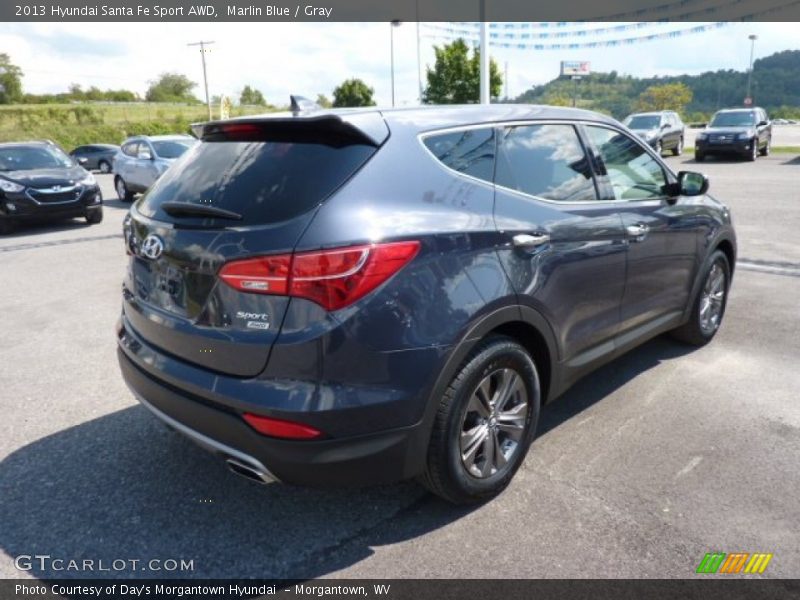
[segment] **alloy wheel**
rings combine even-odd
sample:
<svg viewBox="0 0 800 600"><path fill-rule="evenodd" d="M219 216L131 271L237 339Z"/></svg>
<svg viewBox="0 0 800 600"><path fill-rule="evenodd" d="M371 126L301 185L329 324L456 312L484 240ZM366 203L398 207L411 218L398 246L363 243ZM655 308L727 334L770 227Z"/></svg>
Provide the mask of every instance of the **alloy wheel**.
<svg viewBox="0 0 800 600"><path fill-rule="evenodd" d="M700 327L705 334L713 333L719 326L721 321L726 290L726 277L724 271L718 262L715 262L708 274L702 293L701 297L699 313Z"/></svg>
<svg viewBox="0 0 800 600"><path fill-rule="evenodd" d="M461 423L460 434L460 449L462 464L469 474L477 478L482 479L492 476L505 469L512 463L516 453L520 451L520 444L524 434L529 405L528 392L522 377L513 369L503 368L495 371L483 378L470 397Z"/></svg>
<svg viewBox="0 0 800 600"><path fill-rule="evenodd" d="M127 193L126 187L123 180L119 178L116 183L116 188L117 194L120 200L125 200Z"/></svg>

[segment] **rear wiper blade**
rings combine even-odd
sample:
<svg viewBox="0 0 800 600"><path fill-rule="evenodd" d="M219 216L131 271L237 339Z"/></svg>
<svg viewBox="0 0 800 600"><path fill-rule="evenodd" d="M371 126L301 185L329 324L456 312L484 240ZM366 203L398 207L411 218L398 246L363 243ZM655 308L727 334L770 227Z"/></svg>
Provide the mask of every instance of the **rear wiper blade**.
<svg viewBox="0 0 800 600"><path fill-rule="evenodd" d="M209 205L197 204L188 202L172 201L166 201L161 204L161 207L164 211L172 216L203 216L221 218L235 220L240 220L243 218L241 214L232 211Z"/></svg>

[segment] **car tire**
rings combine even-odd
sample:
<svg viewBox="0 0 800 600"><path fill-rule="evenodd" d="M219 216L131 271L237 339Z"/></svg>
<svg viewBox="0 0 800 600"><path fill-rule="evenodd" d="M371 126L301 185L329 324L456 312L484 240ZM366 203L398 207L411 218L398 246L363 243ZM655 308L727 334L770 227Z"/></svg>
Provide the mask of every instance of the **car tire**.
<svg viewBox="0 0 800 600"><path fill-rule="evenodd" d="M764 148L759 150L761 156L767 156L770 154L771 146L771 138L768 138Z"/></svg>
<svg viewBox="0 0 800 600"><path fill-rule="evenodd" d="M671 149L674 156L679 156L682 154L684 141L682 137L681 137L678 142L675 148Z"/></svg>
<svg viewBox="0 0 800 600"><path fill-rule="evenodd" d="M101 173L107 174L111 172L111 166L109 162L104 160L100 160L98 164L98 168Z"/></svg>
<svg viewBox="0 0 800 600"><path fill-rule="evenodd" d="M103 218L103 211L102 207L94 209L87 210L85 215L85 219L87 223L92 224L97 224L102 222Z"/></svg>
<svg viewBox="0 0 800 600"><path fill-rule="evenodd" d="M694 157L696 162L704 162L706 156L704 153L695 151Z"/></svg>
<svg viewBox="0 0 800 600"><path fill-rule="evenodd" d="M759 153L757 137L751 141L751 149L746 156L746 160L751 162L756 161Z"/></svg>
<svg viewBox="0 0 800 600"><path fill-rule="evenodd" d="M12 233L15 229L15 223L10 219L0 218L0 235L4 235Z"/></svg>
<svg viewBox="0 0 800 600"><path fill-rule="evenodd" d="M455 504L472 504L493 498L505 489L522 463L535 434L541 400L538 374L533 359L522 346L506 336L491 336L484 341L468 355L439 402L428 449L426 469L421 478L422 484L435 494Z"/></svg>
<svg viewBox="0 0 800 600"><path fill-rule="evenodd" d="M133 193L129 191L125 182L119 175L115 179L115 189L117 193L119 200L126 202L131 202L133 199Z"/></svg>
<svg viewBox="0 0 800 600"><path fill-rule="evenodd" d="M717 250L706 261L703 272L701 285L693 302L691 315L687 323L670 332L673 337L685 343L696 346L702 346L711 341L718 331L725 313L731 277L730 265L726 255L721 251Z"/></svg>

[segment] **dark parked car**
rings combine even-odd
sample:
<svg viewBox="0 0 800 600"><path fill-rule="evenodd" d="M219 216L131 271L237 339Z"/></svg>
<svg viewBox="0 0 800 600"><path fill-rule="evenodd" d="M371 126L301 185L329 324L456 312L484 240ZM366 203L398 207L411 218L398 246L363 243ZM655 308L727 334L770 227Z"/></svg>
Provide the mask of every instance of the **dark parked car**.
<svg viewBox="0 0 800 600"><path fill-rule="evenodd" d="M135 193L140 193L145 191L169 168L174 161L180 157L198 141L189 135L160 135L158 136L137 136L127 139L122 145L114 160L113 169L115 174L114 183L119 199L125 201L131 201Z"/></svg>
<svg viewBox="0 0 800 600"><path fill-rule="evenodd" d="M770 152L771 145L772 127L766 112L763 108L756 107L744 109L728 109L717 111L704 131L698 132L695 143L695 157L696 161L703 161L708 155L739 155L751 161L755 161L758 155L767 156Z"/></svg>
<svg viewBox="0 0 800 600"><path fill-rule="evenodd" d="M89 170L98 170L103 173L111 173L114 158L119 150L119 146L107 144L94 144L75 147L70 153L76 160L85 159L85 161L81 161L82 166Z"/></svg>
<svg viewBox="0 0 800 600"><path fill-rule="evenodd" d="M84 217L88 223L100 223L103 217L101 192L93 175L80 166L57 146L48 142L0 143L0 233L8 233L21 221L36 219L59 219Z"/></svg>
<svg viewBox="0 0 800 600"><path fill-rule="evenodd" d="M591 370L665 331L698 346L712 340L723 317L736 254L736 241L727 207L706 194L709 181L697 172L674 174L649 147L610 118L582 110L516 105L325 111L214 122L197 127L202 141L132 206L123 228L130 261L123 287L123 310L117 327L119 363L125 380L144 405L166 423L222 457L233 471L259 482L275 480L299 484L364 484L419 477L431 490L454 502L480 501L501 492L521 463L535 434L540 408Z"/></svg>
<svg viewBox="0 0 800 600"><path fill-rule="evenodd" d="M679 115L673 111L662 111L656 112L637 113L630 115L624 120L624 124L643 139L660 155L666 150L671 150L672 154L677 156L682 154L684 145L685 127Z"/></svg>

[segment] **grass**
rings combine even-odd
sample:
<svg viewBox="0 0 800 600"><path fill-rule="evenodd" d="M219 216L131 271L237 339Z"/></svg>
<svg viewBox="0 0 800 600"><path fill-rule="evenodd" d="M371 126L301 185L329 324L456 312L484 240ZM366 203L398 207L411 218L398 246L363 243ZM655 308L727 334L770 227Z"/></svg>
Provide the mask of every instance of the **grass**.
<svg viewBox="0 0 800 600"><path fill-rule="evenodd" d="M800 146L770 146L770 153L789 154L800 154ZM693 153L695 148L688 146L684 148L684 152Z"/></svg>
<svg viewBox="0 0 800 600"><path fill-rule="evenodd" d="M188 133L190 124L208 119L207 107L201 104L177 104L135 102L131 103L84 103L29 105L0 105L0 142L39 139L51 139L68 150L78 145L92 143L107 143L118 144L131 135L149 134ZM237 106L232 109L231 116L238 116L268 112L270 108L253 106ZM214 118L219 117L218 108L214 110Z"/></svg>

